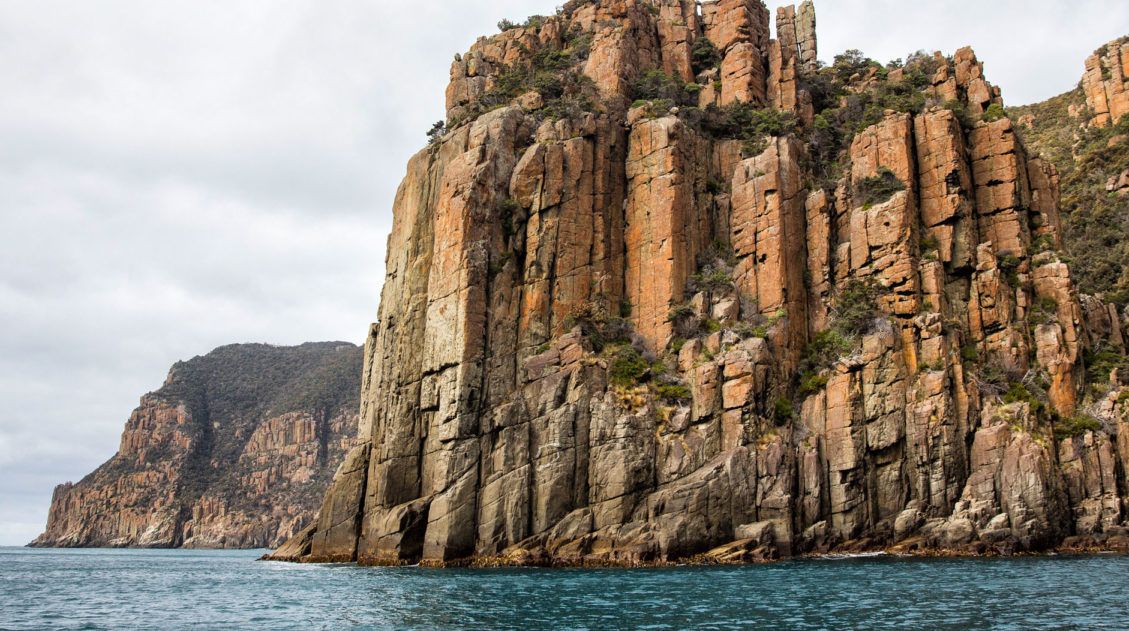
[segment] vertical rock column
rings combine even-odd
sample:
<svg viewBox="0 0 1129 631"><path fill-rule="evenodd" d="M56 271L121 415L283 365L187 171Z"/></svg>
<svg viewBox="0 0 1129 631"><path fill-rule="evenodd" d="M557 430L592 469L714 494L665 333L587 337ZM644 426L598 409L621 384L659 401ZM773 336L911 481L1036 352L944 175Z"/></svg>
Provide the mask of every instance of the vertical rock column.
<svg viewBox="0 0 1129 631"><path fill-rule="evenodd" d="M529 217L525 227L515 226L524 237L524 266L519 342L522 352L519 359L531 354L533 349L566 332L564 327L576 310L597 295L610 300L608 307L616 307L622 294L623 175L626 138L620 126L590 115L574 124L564 120L542 125L536 136L536 142L524 152L514 171L510 186L513 202Z"/></svg>
<svg viewBox="0 0 1129 631"><path fill-rule="evenodd" d="M854 199L850 219L850 267L855 276L870 276L885 290L879 301L880 308L888 314L904 321L916 315L921 304L917 269L919 246L917 200L917 184L912 119L910 114L892 114L882 122L858 134L853 141L850 153L852 167L850 182L852 191L859 192L866 179L877 176L884 169L891 171L904 186L904 190L896 192L888 199L875 204L867 204L861 199Z"/></svg>
<svg viewBox="0 0 1129 631"><path fill-rule="evenodd" d="M973 184L963 132L959 122L952 111L945 109L934 109L920 115L915 119L916 151L920 174L920 212L926 240L936 251L938 260L953 269L968 269L974 265L975 249L979 242L977 226L973 214Z"/></svg>
<svg viewBox="0 0 1129 631"><path fill-rule="evenodd" d="M1099 127L1105 127L1118 122L1125 114L1129 113L1129 41L1124 38L1109 43L1086 60L1084 77L1082 83L1088 105L1093 114L1090 122Z"/></svg>
<svg viewBox="0 0 1129 631"><path fill-rule="evenodd" d="M796 26L797 43L799 50L800 72L804 74L814 73L818 71L818 49L816 27L816 17L815 8L812 0L804 0L798 10Z"/></svg>
<svg viewBox="0 0 1129 631"><path fill-rule="evenodd" d="M708 213L699 212L695 200L695 182L706 164L704 142L676 117L637 121L630 134L626 171L628 186L625 218L626 230L626 299L632 306L631 315L636 331L653 350L664 350L674 334L669 315L673 305L683 300L687 281L695 271L697 255L708 241L710 233Z"/></svg>
<svg viewBox="0 0 1129 631"><path fill-rule="evenodd" d="M782 374L789 374L808 340L807 298L804 279L807 263L806 198L799 164L802 148L796 139L790 138L773 138L765 152L738 165L732 181L731 240L737 259L734 277L739 291L755 302L761 314L771 315L783 311L787 318L786 332L782 347L789 351L780 357Z"/></svg>
<svg viewBox="0 0 1129 631"><path fill-rule="evenodd" d="M768 102L777 109L784 111L796 111L798 104L798 57L799 51L797 43L796 14L794 6L778 7L776 19L777 38L769 43L768 53L769 65L769 75L767 85Z"/></svg>
<svg viewBox="0 0 1129 631"><path fill-rule="evenodd" d="M703 3L702 12L706 35L723 55L720 73L721 91L715 96L721 106L737 102L767 104L766 83L768 74L766 63L769 35L769 12L761 0L717 0Z"/></svg>
<svg viewBox="0 0 1129 631"><path fill-rule="evenodd" d="M978 267L973 283L972 308L970 312L972 336L997 358L1002 358L1018 370L1027 370L1029 342L1023 327L1014 324L1029 305L1029 297L1022 290L1023 279L1031 274L1029 256L1031 236L1027 213L1031 203L1031 195L1027 175L1027 162L1024 150L1017 140L1011 121L1005 118L991 123L978 125L969 135L973 177L976 193L976 210L981 242L977 253Z"/></svg>
<svg viewBox="0 0 1129 631"><path fill-rule="evenodd" d="M664 72L688 82L695 81L691 61L691 46L699 30L697 7L695 0L658 0L659 16L657 23Z"/></svg>

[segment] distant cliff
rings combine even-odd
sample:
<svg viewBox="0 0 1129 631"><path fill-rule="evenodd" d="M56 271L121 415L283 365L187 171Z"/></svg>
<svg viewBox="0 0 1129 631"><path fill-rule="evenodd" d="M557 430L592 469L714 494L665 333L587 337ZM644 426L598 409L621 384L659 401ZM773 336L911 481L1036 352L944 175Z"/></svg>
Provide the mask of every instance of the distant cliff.
<svg viewBox="0 0 1129 631"><path fill-rule="evenodd" d="M692 559L746 561L813 552L883 549L1003 554L1061 547L1125 547L1129 419L1124 304L1080 294L1063 248L1059 174L1053 163L1029 152L972 49L914 56L886 65L849 50L826 67L818 63L814 4L778 8L773 37L770 10L759 0L572 0L551 16L510 24L455 59L447 92L448 118L430 131L431 145L411 159L396 201L380 315L366 344L359 436L327 494L318 519L273 555L281 560L452 563L637 564Z"/></svg>
<svg viewBox="0 0 1129 631"><path fill-rule="evenodd" d="M352 344L334 342L285 347L252 344L227 346L173 366L162 388L145 396L126 424L118 454L80 482L61 485L55 490L45 532L29 545L44 547L167 547L234 548L274 547L315 518L320 498L356 432L362 349Z"/></svg>

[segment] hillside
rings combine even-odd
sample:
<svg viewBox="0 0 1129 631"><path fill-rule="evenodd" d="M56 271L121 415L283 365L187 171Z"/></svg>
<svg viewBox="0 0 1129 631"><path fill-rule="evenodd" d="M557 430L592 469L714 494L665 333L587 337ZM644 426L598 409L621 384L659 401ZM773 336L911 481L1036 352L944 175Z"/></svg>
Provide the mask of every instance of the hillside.
<svg viewBox="0 0 1129 631"><path fill-rule="evenodd" d="M172 367L162 388L144 396L126 424L118 454L79 482L61 485L55 489L46 531L30 545L44 547L168 547L247 548L276 546L311 521L335 469L356 433L362 350L351 344L334 342L282 347L254 344L226 346Z"/></svg>
<svg viewBox="0 0 1129 631"><path fill-rule="evenodd" d="M1019 123L1021 136L1032 150L1054 163L1061 175L1063 235L1065 253L1070 260L1081 291L1101 296L1123 308L1129 303L1129 115L1129 86L1124 78L1129 68L1129 44L1123 39L1102 46L1087 62L1087 74L1077 89L1039 104L1008 109L1009 115ZM1113 109L1117 116L1110 115L1109 103L1125 103ZM1119 68L1112 60L1115 55L1123 66Z"/></svg>

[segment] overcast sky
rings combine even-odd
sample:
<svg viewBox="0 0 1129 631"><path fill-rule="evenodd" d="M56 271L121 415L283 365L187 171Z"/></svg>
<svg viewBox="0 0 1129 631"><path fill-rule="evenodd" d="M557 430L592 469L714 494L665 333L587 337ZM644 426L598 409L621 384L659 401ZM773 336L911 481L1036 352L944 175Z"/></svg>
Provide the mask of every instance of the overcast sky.
<svg viewBox="0 0 1129 631"><path fill-rule="evenodd" d="M553 12L553 0L89 0L0 0L0 545L22 545L42 531L53 485L80 478L115 453L123 423L143 393L158 388L171 364L230 342L361 341L377 307L392 200L408 157L422 146L429 123L441 118L449 61L502 19ZM971 43L1011 105L1041 100L1074 87L1089 51L1129 30L1129 4L1122 0L951 0L925 3L900 0L817 0L821 59L854 47L883 62L921 48L951 51Z"/></svg>

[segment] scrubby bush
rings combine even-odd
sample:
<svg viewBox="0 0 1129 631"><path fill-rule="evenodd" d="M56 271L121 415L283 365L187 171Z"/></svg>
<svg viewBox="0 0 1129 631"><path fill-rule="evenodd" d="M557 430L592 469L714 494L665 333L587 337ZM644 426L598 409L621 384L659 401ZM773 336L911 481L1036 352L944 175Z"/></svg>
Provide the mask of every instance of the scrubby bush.
<svg viewBox="0 0 1129 631"><path fill-rule="evenodd" d="M846 336L865 334L871 331L878 314L877 300L878 294L878 288L872 281L855 279L848 282L837 294L832 304L833 329Z"/></svg>
<svg viewBox="0 0 1129 631"><path fill-rule="evenodd" d="M692 394L690 390L687 386L680 384L671 384L663 383L656 386L656 393L659 398L671 402L683 402L692 400Z"/></svg>
<svg viewBox="0 0 1129 631"><path fill-rule="evenodd" d="M716 138L744 140L749 145L743 153L750 155L763 151L764 139L769 136L778 137L795 133L797 126L797 121L792 113L769 108L761 108L749 103L735 103L722 107L711 105L705 109L700 123L704 132Z"/></svg>
<svg viewBox="0 0 1129 631"><path fill-rule="evenodd" d="M1054 426L1055 436L1057 440L1063 440L1081 435L1087 432L1094 432L1102 430L1103 427L1100 421L1088 415L1078 415L1072 417L1055 421Z"/></svg>
<svg viewBox="0 0 1129 631"><path fill-rule="evenodd" d="M703 36L696 39L691 49L691 61L693 72L695 76L705 71L718 67L722 60L722 55L710 39Z"/></svg>
<svg viewBox="0 0 1129 631"><path fill-rule="evenodd" d="M906 189L905 184L889 169L884 167L879 170L877 175L868 177L856 183L854 190L856 203L860 202L865 206L880 204L886 202L896 193Z"/></svg>
<svg viewBox="0 0 1129 631"><path fill-rule="evenodd" d="M641 379L650 372L650 365L634 347L628 345L624 345L617 348L614 353L609 366L609 379L613 385L621 387L631 387L638 384Z"/></svg>
<svg viewBox="0 0 1129 631"><path fill-rule="evenodd" d="M733 288L734 282L730 272L726 269L722 267L715 267L711 264L692 276L689 283L689 290L694 293L701 291L718 292Z"/></svg>
<svg viewBox="0 0 1129 631"><path fill-rule="evenodd" d="M567 329L580 328L582 334L595 352L602 352L607 346L630 343L632 336L630 324L623 318L609 316L607 310L599 301L587 301L577 306L567 318L564 323Z"/></svg>
<svg viewBox="0 0 1129 631"><path fill-rule="evenodd" d="M879 316L877 304L878 289L872 282L855 279L849 282L838 292L832 304L830 328L815 335L806 348L800 366L800 380L799 395L805 396L815 393L826 384L826 378L821 376L823 371L858 348L861 336L871 332Z"/></svg>
<svg viewBox="0 0 1129 631"><path fill-rule="evenodd" d="M993 102L987 109L981 118L986 122L994 122L1007 117L1007 115L1002 105Z"/></svg>
<svg viewBox="0 0 1129 631"><path fill-rule="evenodd" d="M1116 348L1111 346L1106 340L1099 340L1093 349L1084 350L1083 359L1087 372L1087 381L1092 384L1108 384L1113 370L1124 370L1129 369L1129 358L1121 354Z"/></svg>
<svg viewBox="0 0 1129 631"><path fill-rule="evenodd" d="M1022 382L1012 382L1008 390L1003 397L1004 404L1024 403L1028 404L1032 412L1036 414L1041 413L1046 407L1046 403L1040 398L1039 393L1033 392L1031 388L1026 384Z"/></svg>
<svg viewBox="0 0 1129 631"><path fill-rule="evenodd" d="M801 399L815 394L822 390L828 384L829 380L828 376L809 372L802 374L800 381L800 385L797 394Z"/></svg>
<svg viewBox="0 0 1129 631"><path fill-rule="evenodd" d="M591 36L577 32L569 32L564 39L562 47L544 46L537 49L529 62L517 62L505 68L495 76L491 89L484 93L459 118L448 121L448 128L476 118L486 112L509 105L515 98L531 91L537 91L545 102L540 112L541 116L551 119L571 117L581 113L595 111L598 103L598 90L590 77L578 71L576 67L590 54Z"/></svg>
<svg viewBox="0 0 1129 631"><path fill-rule="evenodd" d="M695 84L684 83L681 79L668 75L660 70L650 70L631 82L630 87L631 97L638 102L653 101L660 102L668 102L673 106L691 106L697 104L697 95L701 88Z"/></svg>
<svg viewBox="0 0 1129 631"><path fill-rule="evenodd" d="M441 140L446 133L446 122L441 120L433 124L427 133L429 145L434 144Z"/></svg>
<svg viewBox="0 0 1129 631"><path fill-rule="evenodd" d="M790 423L795 418L795 411L792 402L786 398L783 397L776 399L773 408L773 419L776 426L781 427Z"/></svg>

